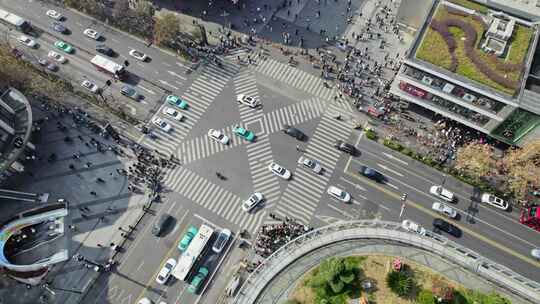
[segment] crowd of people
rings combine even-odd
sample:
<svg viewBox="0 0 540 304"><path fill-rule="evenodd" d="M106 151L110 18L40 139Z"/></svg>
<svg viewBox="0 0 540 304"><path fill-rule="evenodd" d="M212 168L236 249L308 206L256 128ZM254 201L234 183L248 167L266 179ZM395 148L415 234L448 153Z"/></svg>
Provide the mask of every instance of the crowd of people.
<svg viewBox="0 0 540 304"><path fill-rule="evenodd" d="M275 224L267 224L260 227L255 240L254 251L258 254L264 257L267 257L284 245L292 240L314 229L297 222L293 218L286 217L281 223ZM271 214L271 218L278 219L275 215Z"/></svg>

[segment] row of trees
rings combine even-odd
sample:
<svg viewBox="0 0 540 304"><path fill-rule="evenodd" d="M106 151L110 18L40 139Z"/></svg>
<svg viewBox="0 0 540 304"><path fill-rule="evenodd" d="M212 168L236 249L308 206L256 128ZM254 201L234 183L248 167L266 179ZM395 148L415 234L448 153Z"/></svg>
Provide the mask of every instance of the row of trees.
<svg viewBox="0 0 540 304"><path fill-rule="evenodd" d="M108 6L102 2L93 0L67 0L63 3L70 7L74 8L92 16L102 21L110 24L120 29L148 39L152 37L154 25L154 7L150 1L143 0L139 0L135 9L130 9L128 0L115 0L114 5Z"/></svg>
<svg viewBox="0 0 540 304"><path fill-rule="evenodd" d="M528 143L521 148L513 148L505 152L502 158L496 157L495 152L492 146L478 142L472 142L458 149L455 168L478 182L488 182L494 187L508 193L518 200L526 200L531 192L540 188L540 140L536 140Z"/></svg>

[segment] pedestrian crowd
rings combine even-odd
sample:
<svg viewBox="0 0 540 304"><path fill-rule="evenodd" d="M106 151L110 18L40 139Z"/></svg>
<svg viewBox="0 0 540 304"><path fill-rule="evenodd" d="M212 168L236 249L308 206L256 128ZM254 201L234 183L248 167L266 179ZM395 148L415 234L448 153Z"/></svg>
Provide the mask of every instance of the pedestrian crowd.
<svg viewBox="0 0 540 304"><path fill-rule="evenodd" d="M293 218L286 217L281 223L273 224L268 224L262 225L257 234L255 242L254 251L258 254L264 257L267 257L284 245L294 239L314 229L297 222ZM275 219L279 219L275 215L271 214L270 216Z"/></svg>

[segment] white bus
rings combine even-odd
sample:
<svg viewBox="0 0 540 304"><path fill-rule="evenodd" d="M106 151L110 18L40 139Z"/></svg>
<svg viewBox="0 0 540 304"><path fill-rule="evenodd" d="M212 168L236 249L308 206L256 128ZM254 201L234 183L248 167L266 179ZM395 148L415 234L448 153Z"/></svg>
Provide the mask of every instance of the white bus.
<svg viewBox="0 0 540 304"><path fill-rule="evenodd" d="M126 72L124 66L121 65L100 55L96 55L91 59L91 63L95 66L101 71L121 80L126 76Z"/></svg>
<svg viewBox="0 0 540 304"><path fill-rule="evenodd" d="M203 224L200 228L198 232L185 251L181 255L178 260L178 262L172 273L173 276L180 280L187 280L190 273L201 256L206 246L214 231L211 227Z"/></svg>
<svg viewBox="0 0 540 304"><path fill-rule="evenodd" d="M15 27L18 30L25 33L30 32L31 28L30 22L16 15L6 11L0 9L0 20L10 25Z"/></svg>

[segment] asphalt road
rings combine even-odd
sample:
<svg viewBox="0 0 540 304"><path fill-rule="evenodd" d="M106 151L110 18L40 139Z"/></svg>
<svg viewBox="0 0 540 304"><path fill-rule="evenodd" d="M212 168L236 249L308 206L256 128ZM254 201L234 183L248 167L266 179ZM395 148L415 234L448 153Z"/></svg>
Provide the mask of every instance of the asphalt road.
<svg viewBox="0 0 540 304"><path fill-rule="evenodd" d="M155 276L168 257L178 257L176 245L189 225L210 224L217 228L227 228L235 232L245 229L254 234L262 223L268 222L268 212L293 217L304 223L317 226L334 221L376 217L388 220L399 220L401 193L408 193L408 202L403 216L430 228L434 215L430 206L436 199L428 194L430 185L442 184L457 195L461 218L456 223L465 233L456 241L532 279L539 280L538 263L531 260L529 253L531 248L540 246L538 234L517 222L517 211L504 213L471 201L471 197L479 197L470 187L368 140L359 138L360 132L352 130L350 106L332 100L333 93L322 86L322 80L269 58L254 66L240 66L233 60L237 54L232 54L222 68L211 65L201 67L197 73L187 76L183 74L185 67L175 57L154 48L146 48L143 42L66 10L58 9L68 18L64 22L74 33L63 38L80 50L92 50L96 42L81 35L88 26L104 33L108 45L125 56L131 47L143 50L153 59L148 63L138 63L132 58L129 70L144 80L135 83L141 91L152 83L171 90L189 103L188 109L181 111L186 118L179 122L165 116L161 111L165 105L158 101L164 91L157 88L147 92L147 113L160 117L174 128L168 133L157 130L158 140L140 137L141 143L166 155L175 155L183 165L167 172L165 179L164 203L155 206L156 216L148 220L138 238L121 259L118 272L100 278L100 282L85 299L85 303L133 303L142 296L172 302L182 298L182 303L197 303L201 298L186 293L186 283L172 281L166 287L155 284ZM14 5L12 1L0 0L1 6L29 19L39 27L48 28L53 21L44 15L48 7L38 2L21 1ZM77 51L74 56L67 55L71 62L60 68L79 81L83 74L103 82L105 78L88 63L91 52ZM164 238L158 239L150 235L148 228L163 211L173 215L177 221ZM357 175L354 171L361 163L376 168L388 178L388 184L378 184ZM250 214L243 212L239 205L254 191L262 192L266 199L259 209ZM325 191L330 184L352 193L353 204L344 205L329 198ZM337 138L356 144L362 153L352 158L331 147ZM317 175L296 164L301 155L318 160L324 168L323 174ZM273 161L292 171L293 177L287 182L271 174L266 167ZM302 143L280 132L283 124L294 125L306 133L308 140ZM263 108L253 109L236 103L235 98L239 93L257 97L263 102ZM231 131L237 123L256 133L257 139L252 144L240 138ZM228 146L213 142L205 135L210 127L220 130L230 138ZM37 52L47 51L56 38L45 33L39 41L42 46ZM345 120L334 120L336 113L344 113ZM216 170L225 175L225 180L216 179Z"/></svg>

